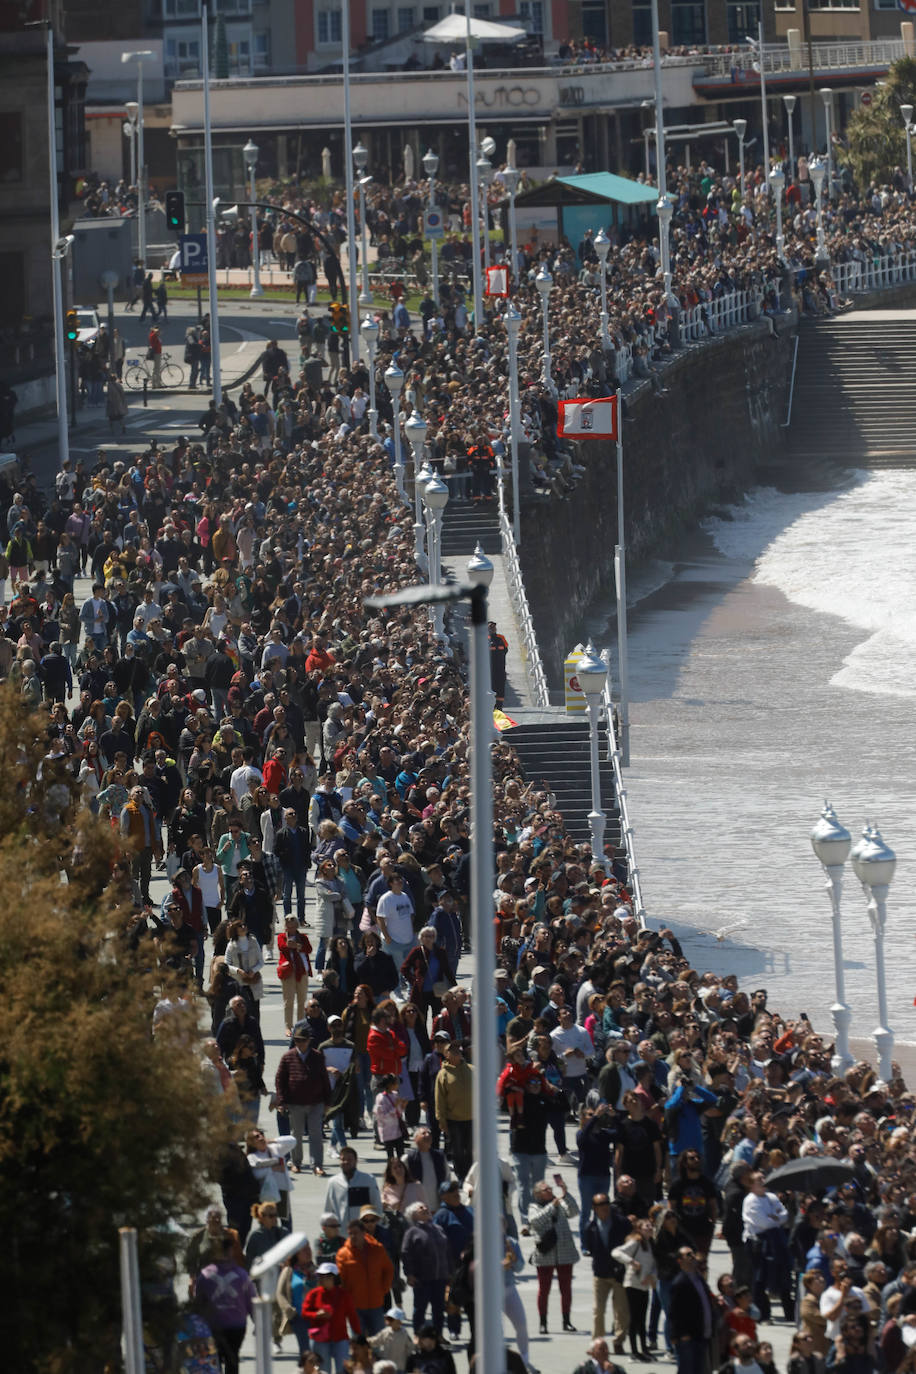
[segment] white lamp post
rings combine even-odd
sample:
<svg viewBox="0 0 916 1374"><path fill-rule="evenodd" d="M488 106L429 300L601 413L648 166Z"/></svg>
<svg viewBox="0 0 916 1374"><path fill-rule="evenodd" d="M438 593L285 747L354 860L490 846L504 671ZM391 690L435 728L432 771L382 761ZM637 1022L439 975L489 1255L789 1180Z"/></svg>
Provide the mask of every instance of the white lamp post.
<svg viewBox="0 0 916 1374"><path fill-rule="evenodd" d="M545 384L552 393L554 389L551 373L551 364L549 330L549 297L553 282L552 276L543 263L535 278L535 285L541 298L543 321L543 374Z"/></svg>
<svg viewBox="0 0 916 1374"><path fill-rule="evenodd" d="M379 332L379 326L376 320L368 314L363 320L361 326L361 335L365 340L368 357L369 387L370 403L368 412L369 428L370 435L374 439L378 438L376 398L375 358Z"/></svg>
<svg viewBox="0 0 916 1374"><path fill-rule="evenodd" d="M733 126L737 135L739 144L739 181L741 197L741 201L744 201L745 187L744 181L745 175L745 165L744 146L747 127L747 119L739 118L733 121Z"/></svg>
<svg viewBox="0 0 916 1374"><path fill-rule="evenodd" d="M758 39L748 39L749 43L756 49L759 61L760 91L762 114L762 128L764 160L764 188L768 187L768 176L770 168L770 158L767 95L766 88L764 26L761 18L758 24Z"/></svg>
<svg viewBox="0 0 916 1374"><path fill-rule="evenodd" d="M884 934L887 914L886 907L889 886L893 878L896 864L896 855L885 843L877 827L871 827L866 824L862 837L852 850L851 857L854 870L868 899L868 912L874 934L879 1025L874 1032L879 1075L886 1083L891 1079L894 1036L888 1024L886 981L884 959Z"/></svg>
<svg viewBox="0 0 916 1374"><path fill-rule="evenodd" d="M249 191L252 246L253 280L250 297L257 298L263 296L263 289L260 282L259 241L257 218L255 173L259 152L258 146L250 138L242 150L249 177Z"/></svg>
<svg viewBox="0 0 916 1374"><path fill-rule="evenodd" d="M777 231L776 236L776 246L777 254L781 262L785 262L785 250L782 223L782 198L785 185L785 175L780 166L772 168L769 178L776 210Z"/></svg>
<svg viewBox="0 0 916 1374"><path fill-rule="evenodd" d="M155 55L152 50L136 50L121 53L122 63L136 61L137 65L137 154L138 236L138 255L144 268L147 264L146 249L146 203L147 197L144 140L143 73L143 61L154 59Z"/></svg>
<svg viewBox="0 0 916 1374"><path fill-rule="evenodd" d="M436 204L435 197L435 178L439 163L439 157L430 149L423 157L422 164L428 180L428 209L434 209ZM437 240L434 236L430 241L433 288L433 299L438 308L440 301L439 290L438 252Z"/></svg>
<svg viewBox="0 0 916 1374"><path fill-rule="evenodd" d="M404 474L404 467L401 438L400 409L400 396L404 383L404 373L393 360L383 376L392 401L394 448L394 474L398 492L401 498L407 503Z"/></svg>
<svg viewBox="0 0 916 1374"><path fill-rule="evenodd" d="M138 110L137 102L125 102L127 118L122 127L124 134L128 138L130 147L130 185L136 187L137 170L136 141Z"/></svg>
<svg viewBox="0 0 916 1374"><path fill-rule="evenodd" d="M666 194L658 199L657 206L657 211L659 226L660 252L666 298L670 303L672 294L671 290L672 276L670 262L669 230L673 212L673 207L670 199Z"/></svg>
<svg viewBox="0 0 916 1374"><path fill-rule="evenodd" d="M345 150L343 158L346 195L346 213L348 256L347 296L350 324L349 342L347 346L349 361L354 361L359 357L360 349L358 315L358 300L355 246L356 242L353 163ZM344 104L344 149L352 148L350 57L351 33L350 0L341 0L341 46Z"/></svg>
<svg viewBox="0 0 916 1374"><path fill-rule="evenodd" d="M360 140L352 151L352 155L357 174L359 197L361 248L361 291L359 299L360 306L371 305L372 299L369 283L368 264L368 237L367 233L365 197L366 188L372 181L372 177L364 174L368 161L368 152Z"/></svg>
<svg viewBox="0 0 916 1374"><path fill-rule="evenodd" d="M592 809L588 816L591 838L593 860L605 867L604 839L606 819L601 806L598 725L600 706L606 683L607 665L598 655L593 645L590 641L584 655L576 664L575 671L580 686L585 694L589 718L589 727Z"/></svg>
<svg viewBox="0 0 916 1374"><path fill-rule="evenodd" d="M510 451L513 515L513 537L516 548L520 546L519 446L518 344L521 321L521 314L510 304L505 315L509 349L509 395L510 417Z"/></svg>
<svg viewBox="0 0 916 1374"><path fill-rule="evenodd" d="M832 148L832 127L833 93L832 88L823 88L820 92L824 106L825 112L826 138L826 171L827 175L826 184L828 198L832 198L833 169Z"/></svg>
<svg viewBox="0 0 916 1374"><path fill-rule="evenodd" d="M46 111L49 160L49 197L52 289L54 324L55 372L58 450L58 461L70 460L67 397L67 368L65 342L65 319L63 303L63 263L72 244L72 236L61 239L59 210L60 196L57 156L55 49L54 26L49 23L46 30ZM77 365L71 348L70 365L72 369Z"/></svg>
<svg viewBox="0 0 916 1374"><path fill-rule="evenodd" d="M787 118L789 157L789 171L790 181L794 183L797 173L794 156L794 130L793 115L797 100L796 95L783 95L783 102L786 110Z"/></svg>
<svg viewBox="0 0 916 1374"><path fill-rule="evenodd" d="M854 1062L849 1047L849 1031L851 1012L846 1002L841 917L841 900L843 868L851 846L851 835L839 822L831 805L826 800L821 817L811 832L812 847L826 874L828 896L831 902L836 1000L831 1009L835 1032L835 1052L830 1064L835 1074L841 1075Z"/></svg>
<svg viewBox="0 0 916 1374"><path fill-rule="evenodd" d="M602 226L594 240L594 246L599 258L601 270L601 311L600 315L602 346L606 353L610 349L609 328L609 319L607 307L607 289L606 266L610 245L610 241Z"/></svg>
<svg viewBox="0 0 916 1374"><path fill-rule="evenodd" d="M507 167L503 172L503 183L509 196L509 224L511 260L510 267L510 280L513 284L517 282L518 262L516 207L515 199L520 179L520 172L514 167Z"/></svg>
<svg viewBox="0 0 916 1374"><path fill-rule="evenodd" d="M441 537L444 511L449 499L449 493L446 485L438 475L434 474L426 483L423 495L423 499L431 515L430 528L431 536L429 582L431 588L438 587L441 581ZM436 602L432 609L432 621L437 639L442 640L444 632L444 608L441 602Z"/></svg>
<svg viewBox="0 0 916 1374"><path fill-rule="evenodd" d="M912 163L912 126L913 106L909 104L900 105L900 112L903 118L906 136L908 186L911 191L913 184Z"/></svg>
<svg viewBox="0 0 916 1374"><path fill-rule="evenodd" d="M490 265L489 203L488 202L489 187L493 180L494 174L494 169L489 159L484 153L477 159L477 173L480 192L483 235L484 270L488 269Z"/></svg>
<svg viewBox="0 0 916 1374"><path fill-rule="evenodd" d="M817 245L816 261L821 265L826 265L828 258L823 221L823 191L826 169L823 159L815 158L809 161L809 172L815 186L816 204Z"/></svg>
<svg viewBox="0 0 916 1374"><path fill-rule="evenodd" d="M404 426L404 432L412 449L414 478L414 497L415 519L414 525L415 547L415 559L422 572L428 572L428 563L423 546L423 520L421 504L422 495L421 470L423 463L427 425L415 408Z"/></svg>
<svg viewBox="0 0 916 1374"><path fill-rule="evenodd" d="M468 561L466 565L467 580L471 584L489 588L492 582L494 574L494 567L478 542L474 554ZM492 722L496 704L496 697L491 684L487 693L489 705L487 719Z"/></svg>
<svg viewBox="0 0 916 1374"><path fill-rule="evenodd" d="M479 190L477 180L477 163L476 104L474 76L474 43L472 35L472 0L464 0L466 28L466 55L469 159L472 248L472 285L474 312L474 334L480 333L483 323L483 303L479 214L478 216Z"/></svg>

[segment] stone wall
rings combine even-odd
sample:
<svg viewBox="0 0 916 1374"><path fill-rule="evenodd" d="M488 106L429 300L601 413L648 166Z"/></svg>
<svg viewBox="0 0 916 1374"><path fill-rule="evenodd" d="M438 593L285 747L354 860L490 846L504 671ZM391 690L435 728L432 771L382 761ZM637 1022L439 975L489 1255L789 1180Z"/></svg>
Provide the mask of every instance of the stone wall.
<svg viewBox="0 0 916 1374"><path fill-rule="evenodd" d="M753 484L756 464L772 458L781 448L793 351L794 325L786 316L775 338L767 321L758 322L676 355L662 373L667 394L656 394L647 381L626 394L623 429L625 522L629 566L659 551L679 530L696 521L712 504L737 498ZM523 504L521 558L525 586L547 675L553 688L562 681L562 658L578 636L581 619L595 595L612 583L617 524L615 445L588 441L577 446L578 458L588 469L566 501L531 497Z"/></svg>

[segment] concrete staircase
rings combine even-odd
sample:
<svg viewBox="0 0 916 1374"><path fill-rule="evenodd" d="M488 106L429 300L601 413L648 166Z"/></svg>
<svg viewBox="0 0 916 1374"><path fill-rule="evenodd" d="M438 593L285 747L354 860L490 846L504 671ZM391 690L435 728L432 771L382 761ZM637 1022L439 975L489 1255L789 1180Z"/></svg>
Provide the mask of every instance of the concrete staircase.
<svg viewBox="0 0 916 1374"><path fill-rule="evenodd" d="M502 740L516 750L528 781L538 784L545 778L557 800L557 807L563 814L567 830L579 843L590 839L587 817L591 809L591 777L587 720L570 719L558 711L551 718L537 719L538 715L548 718L548 712L531 712L516 727L502 733ZM607 821L605 844L618 844L620 837L619 811L616 804L612 765L606 759L608 748L606 729L603 724L599 728L599 750L602 805Z"/></svg>
<svg viewBox="0 0 916 1374"><path fill-rule="evenodd" d="M870 467L916 465L916 320L894 314L883 320L873 312L863 321L852 315L824 322L802 321L791 423L786 434L789 457L832 460Z"/></svg>
<svg viewBox="0 0 916 1374"><path fill-rule="evenodd" d="M488 556L501 553L501 544L499 532L498 505L495 497L487 502L463 502L449 501L444 512L442 536L442 558L466 559L472 555L478 542Z"/></svg>

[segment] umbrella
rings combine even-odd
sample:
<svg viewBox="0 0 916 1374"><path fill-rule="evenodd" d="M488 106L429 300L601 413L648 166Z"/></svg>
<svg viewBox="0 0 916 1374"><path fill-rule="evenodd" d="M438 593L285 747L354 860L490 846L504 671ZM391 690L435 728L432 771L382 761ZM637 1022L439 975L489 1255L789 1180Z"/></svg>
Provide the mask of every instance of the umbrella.
<svg viewBox="0 0 916 1374"><path fill-rule="evenodd" d="M471 41L508 43L520 41L529 37L525 29L472 17L470 24ZM452 14L447 16L423 33L422 40L430 43L451 44L466 42L468 31L467 21L464 15Z"/></svg>
<svg viewBox="0 0 916 1374"><path fill-rule="evenodd" d="M854 1180L856 1176L854 1165L829 1157L807 1156L789 1162L769 1174L766 1179L766 1189L774 1191L790 1191L817 1192Z"/></svg>

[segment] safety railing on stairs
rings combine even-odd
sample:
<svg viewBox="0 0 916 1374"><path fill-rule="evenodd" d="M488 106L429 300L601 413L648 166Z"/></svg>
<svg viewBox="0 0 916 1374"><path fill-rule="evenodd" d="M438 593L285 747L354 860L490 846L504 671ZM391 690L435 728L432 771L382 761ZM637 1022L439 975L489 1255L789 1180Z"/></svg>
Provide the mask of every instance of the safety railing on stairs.
<svg viewBox="0 0 916 1374"><path fill-rule="evenodd" d="M504 508L501 503L499 522L505 573L510 597L522 640L522 647L531 694L535 705L539 707L549 707L550 703L548 686L525 589L511 525Z"/></svg>
<svg viewBox="0 0 916 1374"><path fill-rule="evenodd" d="M642 896L639 867L636 858L633 829L629 816L627 794L622 771L622 754L618 743L615 722L614 704L611 696L610 679L608 675L602 699L602 703L608 735L610 761L613 769L615 793L620 817L621 841L625 850L629 887L633 897L634 914L640 925L644 927L647 919ZM607 661L606 651L602 656Z"/></svg>

